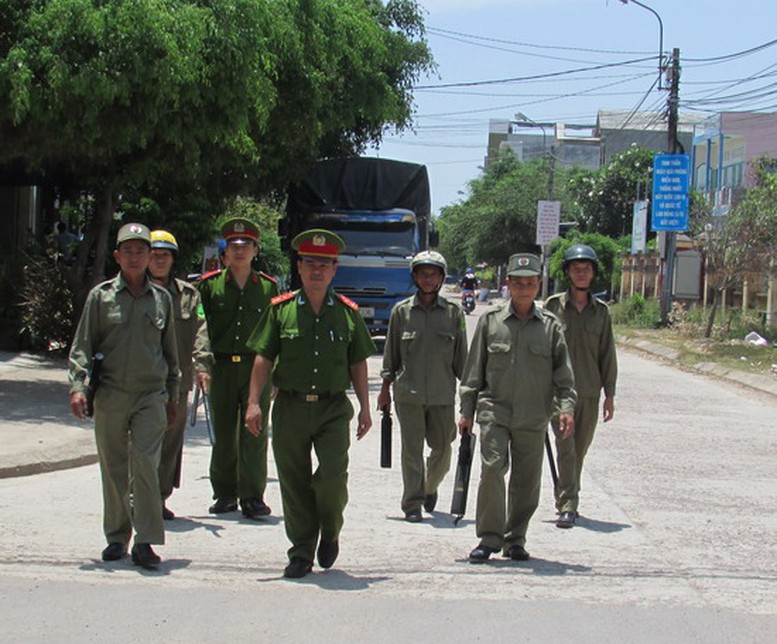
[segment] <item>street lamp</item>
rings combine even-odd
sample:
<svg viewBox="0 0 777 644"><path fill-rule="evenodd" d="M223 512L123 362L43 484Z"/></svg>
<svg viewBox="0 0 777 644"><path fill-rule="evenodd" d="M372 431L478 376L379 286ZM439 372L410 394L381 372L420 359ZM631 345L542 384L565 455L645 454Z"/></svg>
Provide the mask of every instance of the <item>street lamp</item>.
<svg viewBox="0 0 777 644"><path fill-rule="evenodd" d="M540 128L542 132L542 141L543 155L545 154L546 148L546 131L543 125L535 121L527 116L521 112L514 113L514 117L517 125L524 125L529 124L532 126L536 126Z"/></svg>
<svg viewBox="0 0 777 644"><path fill-rule="evenodd" d="M630 2L639 6L652 13L658 21L659 25L659 45L658 68L659 73L658 80L658 89L661 90L665 88L662 86L663 64L663 23L661 18L657 12L650 7L637 0L619 0L623 4L629 4Z"/></svg>

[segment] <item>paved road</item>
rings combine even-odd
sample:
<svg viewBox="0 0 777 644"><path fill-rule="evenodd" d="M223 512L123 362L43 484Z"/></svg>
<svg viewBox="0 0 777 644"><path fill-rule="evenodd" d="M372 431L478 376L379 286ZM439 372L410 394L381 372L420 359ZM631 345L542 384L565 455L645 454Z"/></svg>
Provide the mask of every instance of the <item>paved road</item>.
<svg viewBox="0 0 777 644"><path fill-rule="evenodd" d="M180 517L169 524L168 544L159 550L165 561L157 574L138 570L127 560L107 565L98 560L102 546L99 472L95 465L0 481L0 572L0 641L33 642L60 640L125 642L154 637L176 642L246 640L335 642L544 641L563 638L579 642L768 642L777 630L777 469L777 404L774 400L623 351L616 420L600 428L584 474L580 524L570 531L556 529L549 480L545 481L541 507L530 526L527 547L533 558L526 564L501 560L480 567L466 563L466 554L476 543L471 511L455 529L448 514L452 480L445 480L438 511L418 525L404 523L399 505L401 472L378 468L379 431L352 445L351 492L340 557L334 569L294 582L281 579L286 549L274 463L267 501L277 512L264 524L255 524L235 515L216 517L206 514L211 492L207 477L209 447L202 422L188 433L182 487L169 503ZM378 374L378 358L373 358L369 373ZM371 386L376 393L380 382L373 376Z"/></svg>

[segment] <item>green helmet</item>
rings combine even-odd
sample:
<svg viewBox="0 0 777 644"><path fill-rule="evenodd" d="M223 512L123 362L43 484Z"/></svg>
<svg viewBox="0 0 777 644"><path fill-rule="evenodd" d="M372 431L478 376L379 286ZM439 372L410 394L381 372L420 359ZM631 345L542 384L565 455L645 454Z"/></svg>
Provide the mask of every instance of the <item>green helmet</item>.
<svg viewBox="0 0 777 644"><path fill-rule="evenodd" d="M588 261L592 263L594 269L598 269L598 257L595 251L589 246L582 244L576 244L572 246L565 252L562 264L562 269L565 270L570 262L575 261Z"/></svg>
<svg viewBox="0 0 777 644"><path fill-rule="evenodd" d="M410 264L411 272L414 272L416 267L425 265L438 267L442 270L443 276L447 275L447 264L443 255L436 251L428 250L417 253L412 259Z"/></svg>

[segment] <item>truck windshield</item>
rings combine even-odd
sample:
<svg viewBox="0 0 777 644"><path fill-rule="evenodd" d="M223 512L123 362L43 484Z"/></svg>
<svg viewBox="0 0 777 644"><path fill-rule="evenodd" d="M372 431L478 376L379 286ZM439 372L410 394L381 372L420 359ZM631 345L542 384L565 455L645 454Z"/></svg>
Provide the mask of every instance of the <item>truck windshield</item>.
<svg viewBox="0 0 777 644"><path fill-rule="evenodd" d="M336 232L344 239L346 246L344 254L351 255L386 255L407 257L415 253L414 232L412 226L402 230L354 230L344 229L337 227Z"/></svg>

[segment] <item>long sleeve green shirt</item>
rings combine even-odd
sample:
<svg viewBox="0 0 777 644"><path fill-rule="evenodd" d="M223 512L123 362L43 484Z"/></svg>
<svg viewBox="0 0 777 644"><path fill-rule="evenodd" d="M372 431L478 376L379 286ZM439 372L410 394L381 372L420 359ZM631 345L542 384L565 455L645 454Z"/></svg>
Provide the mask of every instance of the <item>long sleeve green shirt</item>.
<svg viewBox="0 0 777 644"><path fill-rule="evenodd" d="M606 397L614 397L616 392L617 368L616 348L608 305L589 294L588 305L581 311L577 310L568 291L551 296L545 303L545 308L555 314L561 321L569 351L575 376L576 388L580 397L598 397L603 388Z"/></svg>
<svg viewBox="0 0 777 644"><path fill-rule="evenodd" d="M394 382L394 397L396 402L425 405L451 405L455 404L456 381L461 378L467 355L466 323L463 311L458 305L440 296L429 309L423 308L417 294L396 304L390 317L385 345L381 375L383 381Z"/></svg>
<svg viewBox="0 0 777 644"><path fill-rule="evenodd" d="M263 315L269 307L271 299L279 293L274 280L260 273L252 272L242 289L238 287L229 269L225 269L212 276L204 279L199 284L203 313L206 318L212 351L218 360L219 354L241 354L253 352L247 345L248 340Z"/></svg>
<svg viewBox="0 0 777 644"><path fill-rule="evenodd" d="M545 427L554 413L573 413L577 398L574 386L574 377L561 325L555 317L535 305L531 317L520 321L509 301L486 312L480 318L473 338L460 387L461 415L465 418L473 418L476 410L478 423L492 422L511 428L531 429Z"/></svg>
<svg viewBox="0 0 777 644"><path fill-rule="evenodd" d="M201 372L210 373L213 362L213 356L210 350L210 342L205 318L198 315L201 302L199 291L190 283L180 279L174 278L169 281L166 287L172 299L176 331L179 363L181 371L181 381L180 392L187 392L192 389L194 372Z"/></svg>
<svg viewBox="0 0 777 644"><path fill-rule="evenodd" d="M179 369L172 301L166 289L153 284L147 279L142 291L137 297L133 295L120 274L113 279L103 282L92 289L87 298L76 332L69 356L70 392L85 392L87 375L93 355L100 352L104 356L101 375L101 385L132 392L143 392L157 389L166 390L171 399L178 398Z"/></svg>
<svg viewBox="0 0 777 644"><path fill-rule="evenodd" d="M319 313L314 312L303 291L299 290L283 295L276 299L247 343L256 353L274 362L273 384L282 389L315 394L342 392L351 386L350 366L369 358L376 350L368 329L360 313L344 303L339 296L330 290Z"/></svg>

